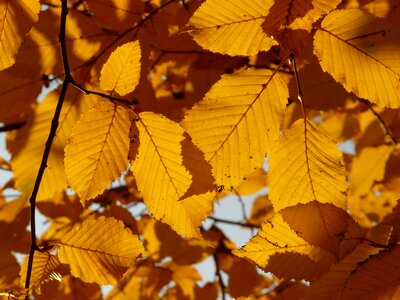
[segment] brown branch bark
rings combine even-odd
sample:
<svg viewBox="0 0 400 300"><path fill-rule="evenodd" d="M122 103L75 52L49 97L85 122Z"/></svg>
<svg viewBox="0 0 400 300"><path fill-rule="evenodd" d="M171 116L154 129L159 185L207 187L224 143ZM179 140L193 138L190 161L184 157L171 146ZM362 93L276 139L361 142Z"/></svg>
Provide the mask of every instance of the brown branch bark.
<svg viewBox="0 0 400 300"><path fill-rule="evenodd" d="M49 134L46 142L44 151L39 169L31 195L29 199L30 207L30 216L31 244L27 268L27 272L25 284L25 288L28 290L28 294L25 299L29 299L29 293L30 281L33 264L34 252L39 249L37 244L36 235L36 222L35 218L37 193L38 193L43 175L46 168L48 159L50 152L52 143L55 137L63 104L68 87L72 80L68 60L65 34L66 30L66 22L68 11L67 0L61 0L62 4L61 9L62 7L60 22L59 42L61 47L62 58L65 75L58 101L52 120Z"/></svg>

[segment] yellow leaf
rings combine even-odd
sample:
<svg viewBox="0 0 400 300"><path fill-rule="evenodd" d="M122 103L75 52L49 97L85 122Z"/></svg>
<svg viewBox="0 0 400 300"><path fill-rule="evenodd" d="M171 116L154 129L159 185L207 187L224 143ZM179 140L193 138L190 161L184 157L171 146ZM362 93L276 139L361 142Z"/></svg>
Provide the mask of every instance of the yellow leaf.
<svg viewBox="0 0 400 300"><path fill-rule="evenodd" d="M10 138L7 146L12 156L11 163L14 174L15 186L22 194L26 199L30 196L37 174L42 158L46 140L49 134L51 122L58 99L58 92L52 92L46 96L45 100L36 107L32 115L30 115L25 126L18 131L15 138ZM58 127L54 141L52 145L49 157L37 198L41 200L53 197L55 193L64 190L67 185L63 161L64 157L63 150L67 143L67 139L72 130L72 126L79 120L80 114L88 109L91 102L91 97L83 96L74 92L67 94L61 113Z"/></svg>
<svg viewBox="0 0 400 300"><path fill-rule="evenodd" d="M57 257L47 252L43 252L35 251L33 260L32 271L30 281L30 289L31 291L35 290L39 295L41 293L40 289L41 285L50 280L56 280L61 281L61 275L55 270L60 266L60 262ZM20 276L22 280L22 284L24 287L26 279L29 255L25 257L25 259L21 267Z"/></svg>
<svg viewBox="0 0 400 300"><path fill-rule="evenodd" d="M199 237L198 227L203 220L207 217L211 209L210 201L204 201L203 197L198 195L191 195L187 198L184 198L192 183L192 177L183 164L182 149L181 143L184 139L183 130L178 124L168 119L161 115L150 112L142 112L136 122L139 132L139 139L140 143L138 153L132 165L132 169L137 181L138 189L142 192L144 200L148 209L156 219L163 221L169 225L180 234L184 234L188 237ZM206 193L207 196L212 193Z"/></svg>
<svg viewBox="0 0 400 300"><path fill-rule="evenodd" d="M274 214L274 212L272 204L268 196L264 195L256 198L252 206L249 221L249 223L257 225L261 225L263 222L272 218Z"/></svg>
<svg viewBox="0 0 400 300"><path fill-rule="evenodd" d="M107 61L103 66L100 77L100 85L103 90L114 92L114 91L123 96L133 91L138 83L140 76L140 63L141 55L139 41L130 42L118 47L110 56Z"/></svg>
<svg viewBox="0 0 400 300"><path fill-rule="evenodd" d="M91 199L102 193L109 185L111 181L117 179L126 168L128 164L129 141L129 132L133 116L130 110L124 107L108 102L99 102L94 107L81 117L79 121L73 128L71 136L65 149L65 169L68 181L72 188L77 192L81 199L83 206L86 200Z"/></svg>
<svg viewBox="0 0 400 300"><path fill-rule="evenodd" d="M354 8L353 10L338 10L331 13L324 19L314 38L314 52L318 57L323 70L331 74L335 80L341 83L347 91L353 92L358 96L384 107L396 108L400 106L400 60L396 58L400 52L400 33L391 29L384 19L374 17Z"/></svg>
<svg viewBox="0 0 400 300"><path fill-rule="evenodd" d="M202 278L195 267L191 265L180 265L173 262L167 262L163 267L169 268L172 272L172 278L175 282L182 290L183 294L191 299L194 299L194 293L195 293L194 289L196 285L196 282L202 280Z"/></svg>
<svg viewBox="0 0 400 300"><path fill-rule="evenodd" d="M331 267L329 271L316 281L310 287L306 289L306 295L305 299L311 300L316 299L341 299L341 292L350 274L357 268L357 264L372 255L378 253L379 249L372 246L367 243L362 243L350 254L348 255L342 260Z"/></svg>
<svg viewBox="0 0 400 300"><path fill-rule="evenodd" d="M72 274L86 282L95 282L99 284L115 284L129 267L133 265L136 259L144 250L142 245L137 236L133 235L129 229L125 228L123 223L113 218L101 217L97 219L93 218L88 219L81 224L76 225L61 239L58 255L61 262L70 265Z"/></svg>
<svg viewBox="0 0 400 300"><path fill-rule="evenodd" d="M19 270L20 270L20 266L17 261L15 257L8 251L4 249L0 252L0 290L2 290L7 287L7 288L12 287L12 284L18 276Z"/></svg>
<svg viewBox="0 0 400 300"><path fill-rule="evenodd" d="M14 64L16 55L25 35L31 28L38 19L38 14L40 10L40 4L38 0L4 0L0 5L0 54L1 52L0 60L0 71L7 68Z"/></svg>
<svg viewBox="0 0 400 300"><path fill-rule="evenodd" d="M281 214L276 214L273 219L264 223L256 236L251 239L242 249L233 250L232 253L237 256L246 258L257 264L261 268L266 271L270 271L280 277L311 280L323 274L335 260L334 256L322 249L312 246L303 239L296 235L296 234L282 218ZM292 268L295 264L296 268Z"/></svg>
<svg viewBox="0 0 400 300"><path fill-rule="evenodd" d="M378 147L369 147L363 148L359 156L355 158L352 163L352 167L350 175L350 190L351 194L355 195L360 196L367 194L370 190L374 182L383 180L385 172L386 163L394 148L391 146L386 145L382 145Z"/></svg>
<svg viewBox="0 0 400 300"><path fill-rule="evenodd" d="M262 281L260 274L258 273L255 265L244 259L235 258L237 259L232 266L228 273L229 277L229 283L228 285L229 293L232 297L249 296L254 294L256 288Z"/></svg>
<svg viewBox="0 0 400 300"><path fill-rule="evenodd" d="M269 178L269 195L274 207L275 211L301 203L305 204L315 200L322 203L330 203L342 209L346 209L346 198L345 193L347 189L344 166L341 163L341 153L336 147L335 143L328 134L319 126L308 120L299 119L289 128L279 140L269 160L270 165Z"/></svg>
<svg viewBox="0 0 400 300"><path fill-rule="evenodd" d="M397 245L390 249L383 250L364 261L358 264L357 269L353 271L347 279L340 299L347 299L345 300L356 299L399 299L400 293L399 287L400 281L400 276L398 271L400 266L400 246Z"/></svg>
<svg viewBox="0 0 400 300"><path fill-rule="evenodd" d="M194 13L188 24L195 28L190 32L196 42L204 48L211 51L230 55L243 55L248 56L257 54L260 51L267 51L273 46L277 44L273 39L268 37L263 31L261 27L263 20L273 3L273 0L255 0L251 2L244 0L207 0Z"/></svg>
<svg viewBox="0 0 400 300"><path fill-rule="evenodd" d="M359 242L359 238L361 238L361 230L356 222L343 210L336 207L331 204L324 204L315 201L305 204L301 204L281 210L282 217L297 234L312 245L326 250L338 257L341 250L347 253L352 251ZM341 248L346 245L350 250ZM348 245L345 243L353 243Z"/></svg>
<svg viewBox="0 0 400 300"><path fill-rule="evenodd" d="M279 136L280 125L285 109L288 96L287 87L280 75L268 70L249 69L232 75L224 75L211 89L206 95L204 99L194 106L185 117L183 125L192 138L193 142L205 155L205 159L211 164L217 185L231 190L236 187L255 170L263 166L266 153L270 151Z"/></svg>

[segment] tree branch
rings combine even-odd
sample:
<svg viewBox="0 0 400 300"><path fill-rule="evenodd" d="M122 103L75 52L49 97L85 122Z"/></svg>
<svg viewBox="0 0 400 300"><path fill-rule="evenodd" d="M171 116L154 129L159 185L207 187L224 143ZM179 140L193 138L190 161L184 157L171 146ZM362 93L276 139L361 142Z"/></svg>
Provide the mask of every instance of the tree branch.
<svg viewBox="0 0 400 300"><path fill-rule="evenodd" d="M25 299L29 299L29 293L30 281L33 264L34 252L39 249L37 245L36 234L36 222L35 218L36 206L36 200L39 189L44 172L47 166L47 163L51 148L52 143L55 137L63 104L68 87L68 86L72 81L72 79L68 62L65 34L66 30L66 20L68 12L67 0L62 0L62 6L60 22L59 40L61 48L62 58L65 76L53 118L51 122L50 132L47 139L41 162L35 182L29 201L30 205L30 214L31 244L27 268L27 272L25 284L25 288L28 290L28 294Z"/></svg>
<svg viewBox="0 0 400 300"><path fill-rule="evenodd" d="M22 121L20 122L8 124L3 125L5 126L0 127L0 132L5 132L13 130L18 129L24 126L26 122L24 121Z"/></svg>
<svg viewBox="0 0 400 300"><path fill-rule="evenodd" d="M217 254L217 252L216 251L213 255L213 257L215 265L216 271L215 270L215 275L217 276L219 283L221 291L222 296L222 300L226 300L225 291L226 288L224 283L223 280L219 265Z"/></svg>
<svg viewBox="0 0 400 300"><path fill-rule="evenodd" d="M215 221L215 222L228 224L240 226L244 227L253 228L258 228L259 226L249 223L242 223L234 221L227 220L221 219L211 216L209 216L208 219Z"/></svg>

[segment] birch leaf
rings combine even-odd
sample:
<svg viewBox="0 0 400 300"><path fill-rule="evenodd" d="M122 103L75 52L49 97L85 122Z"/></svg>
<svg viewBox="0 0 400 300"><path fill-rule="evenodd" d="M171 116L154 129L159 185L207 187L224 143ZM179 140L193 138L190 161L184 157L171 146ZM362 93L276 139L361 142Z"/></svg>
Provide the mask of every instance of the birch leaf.
<svg viewBox="0 0 400 300"><path fill-rule="evenodd" d="M273 219L262 224L261 228L256 236L251 239L243 248L237 250L233 250L233 254L242 257L246 258L255 263L261 268L266 271L270 271L280 277L312 280L324 273L335 260L331 254L322 249L312 246L296 234L282 218L281 214L276 214ZM296 268L292 267L296 264Z"/></svg>
<svg viewBox="0 0 400 300"><path fill-rule="evenodd" d="M227 190L239 186L254 170L262 167L265 157L279 137L280 124L282 120L288 96L287 87L279 74L266 70L249 69L232 75L224 75L211 89L202 100L188 112L182 124L192 138L193 143L205 154L205 159L211 164L214 177L218 186L224 186Z"/></svg>
<svg viewBox="0 0 400 300"><path fill-rule="evenodd" d="M132 170L137 181L138 189L142 192L144 200L149 211L153 214L155 218L164 222L171 226L174 230L189 237L199 237L198 227L203 219L204 220L209 212L209 209L203 209L207 204L197 199L183 199L183 197L191 185L192 181L192 177L183 164L182 149L181 143L184 139L183 130L178 124L161 115L150 112L144 112L140 114L136 124L139 131L139 137L140 143L137 155L132 165Z"/></svg>
<svg viewBox="0 0 400 300"><path fill-rule="evenodd" d="M305 204L315 200L322 203L331 203L337 207L344 209L346 208L346 198L345 193L347 189L344 166L341 163L341 153L336 147L335 143L328 134L320 127L309 120L299 119L289 128L279 140L269 160L270 165L269 180L269 195L274 207L275 211L301 203Z"/></svg>
<svg viewBox="0 0 400 300"><path fill-rule="evenodd" d="M38 16L40 9L40 4L38 0L4 0L0 5L0 54L1 52L0 61L0 70L6 69L15 63L15 57L21 45L25 35L32 27L34 23L38 20Z"/></svg>
<svg viewBox="0 0 400 300"><path fill-rule="evenodd" d="M141 54L139 40L134 42L130 42L118 47L110 56L102 68L100 78L100 85L103 90L114 92L114 91L123 96L133 91L138 83L140 76L140 64Z"/></svg>
<svg viewBox="0 0 400 300"><path fill-rule="evenodd" d="M392 146L383 145L378 147L369 147L363 148L359 156L353 159L351 172L350 177L351 184L350 185L350 191L355 195L359 196L366 195L370 190L375 181L383 180L387 161L394 149Z"/></svg>
<svg viewBox="0 0 400 300"><path fill-rule="evenodd" d="M92 109L82 116L78 123L73 128L71 136L65 149L65 168L68 182L80 197L83 205L85 201L93 198L100 194L109 186L110 182L118 178L127 167L128 163L129 141L129 132L132 118L132 114L128 109L110 102L99 102Z"/></svg>
<svg viewBox="0 0 400 300"><path fill-rule="evenodd" d="M36 290L36 292L40 294L40 289L41 285L50 280L56 280L61 281L61 275L55 270L60 266L60 262L57 257L47 252L43 252L35 251L34 254L31 277L30 282L30 290ZM24 258L25 259L21 267L20 277L22 278L22 284L24 287L26 278L28 265L29 255Z"/></svg>
<svg viewBox="0 0 400 300"><path fill-rule="evenodd" d="M261 51L267 51L273 46L277 44L274 40L266 35L263 31L261 27L264 18L268 13L273 1L269 0L256 0L251 2L244 0L206 0L195 12L190 20L189 25L193 28L190 32L196 42L205 49L216 52L233 56L238 55L254 55Z"/></svg>
<svg viewBox="0 0 400 300"><path fill-rule="evenodd" d="M342 84L347 91L355 93L358 97L366 99L380 106L395 108L400 107L400 61L398 57L400 53L400 32L393 30L385 20L367 14L357 9L351 10L339 10L331 12L323 21L314 38L314 52L318 57L323 70L331 74L335 80Z"/></svg>
<svg viewBox="0 0 400 300"><path fill-rule="evenodd" d="M72 274L86 282L95 282L99 284L115 284L129 267L133 265L136 259L144 250L142 245L137 236L132 234L130 230L124 227L122 222L112 218L99 217L98 219L92 218L86 220L81 224L77 224L61 239L58 255L61 262L70 265Z"/></svg>

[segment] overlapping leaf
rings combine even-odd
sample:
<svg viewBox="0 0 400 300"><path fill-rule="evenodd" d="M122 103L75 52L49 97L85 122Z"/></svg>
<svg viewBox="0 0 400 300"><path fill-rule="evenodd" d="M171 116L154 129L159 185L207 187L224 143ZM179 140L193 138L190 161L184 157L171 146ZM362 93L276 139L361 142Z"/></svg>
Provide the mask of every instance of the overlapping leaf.
<svg viewBox="0 0 400 300"><path fill-rule="evenodd" d="M183 164L182 150L181 141L183 141L183 129L176 123L168 119L161 115L149 112L145 112L140 114L136 124L139 131L139 138L140 144L136 158L133 163L132 170L136 178L139 190L143 193L143 197L149 211L158 219L170 225L173 229L179 233L190 237L199 236L198 227L202 221L206 218L212 208L212 202L208 201L204 201L204 198L195 194L183 199L185 195L192 183L192 177Z"/></svg>
<svg viewBox="0 0 400 300"><path fill-rule="evenodd" d="M27 198L30 194L32 190L42 158L46 140L49 134L51 122L58 99L58 92L52 92L46 96L45 100L36 107L33 114L29 116L26 125L16 133L15 139L10 137L8 148L12 156L11 163L14 174L16 188ZM66 188L66 180L63 162L64 156L63 150L67 143L67 140L72 130L72 126L78 121L81 113L87 110L90 104L95 101L89 97L73 92L67 94L67 98L63 106L55 139L54 140L42 181L42 184L38 194L38 199L49 199L57 192L61 191Z"/></svg>
<svg viewBox="0 0 400 300"><path fill-rule="evenodd" d="M395 108L400 107L400 60L396 58L400 52L400 33L392 29L385 20L371 16L359 10L342 10L334 11L325 17L314 38L314 52L318 57L323 70L331 74L335 80L343 84L346 90L381 106Z"/></svg>
<svg viewBox="0 0 400 300"><path fill-rule="evenodd" d="M242 249L234 250L233 253L238 256L246 258L250 260L266 271L270 271L280 277L312 280L322 275L335 260L331 254L322 249L312 246L303 239L296 235L296 234L282 218L281 214L276 214L273 219L262 224L261 228L256 236L249 241ZM294 264L297 267L293 268Z"/></svg>
<svg viewBox="0 0 400 300"><path fill-rule="evenodd" d="M7 68L14 64L16 55L25 35L31 28L38 19L38 14L40 10L40 4L38 0L5 0L0 6L0 51L1 55L0 60L0 71Z"/></svg>
<svg viewBox="0 0 400 300"><path fill-rule="evenodd" d="M40 295L40 287L46 282L50 280L56 280L61 281L61 275L55 270L60 266L60 262L57 257L47 252L43 252L35 251L33 260L32 271L30 281L30 290L36 290ZM27 273L28 264L29 256L26 257L21 267L20 275L22 280L22 284L25 285Z"/></svg>
<svg viewBox="0 0 400 300"><path fill-rule="evenodd" d="M359 262L365 260L371 255L378 253L379 249L372 246L366 243L362 243L350 254L341 261L331 267L330 270L319 279L313 283L311 287L306 290L306 300L317 299L342 299L340 296L349 275L356 269Z"/></svg>
<svg viewBox="0 0 400 300"><path fill-rule="evenodd" d="M268 51L276 42L265 34L261 27L264 18L274 1L268 0L257 0L253 1L239 0L232 1L228 0L206 0L195 12L190 20L189 25L195 28L191 32L195 41L204 48L219 53L231 55L254 55L261 51Z"/></svg>
<svg viewBox="0 0 400 300"><path fill-rule="evenodd" d="M264 162L265 154L271 150L272 146L278 138L281 120L282 120L288 95L288 90L280 75L268 70L260 70L250 69L231 75L224 75L211 89L206 95L204 99L194 106L185 117L183 125L192 138L194 144L205 154L205 158L212 166L217 185L230 189L237 186L251 174L254 170L262 167Z"/></svg>
<svg viewBox="0 0 400 300"><path fill-rule="evenodd" d="M100 84L101 88L107 91L117 92L119 95L123 96L133 91L138 83L140 75L140 62L141 54L139 41L127 43L119 47L112 53L107 61L103 66L102 71L101 69Z"/></svg>
<svg viewBox="0 0 400 300"><path fill-rule="evenodd" d="M390 155L394 149L392 146L383 145L378 147L370 147L362 149L360 155L353 160L351 173L350 177L351 183L350 185L352 194L361 196L367 194L370 190L375 181L381 181L384 177L386 164L388 159Z"/></svg>
<svg viewBox="0 0 400 300"><path fill-rule="evenodd" d="M137 236L133 235L129 229L125 228L123 223L113 218L101 217L97 219L93 218L88 219L81 224L76 225L59 242L60 246L58 254L60 261L70 265L72 274L86 282L95 282L99 284L114 284L120 279L127 268L133 265L137 256L143 252L143 247Z"/></svg>
<svg viewBox="0 0 400 300"><path fill-rule="evenodd" d="M270 165L269 180L269 195L276 211L278 211L286 207L295 205L299 203L308 203L314 200L323 203L331 203L340 208L345 209L346 205L346 200L345 193L347 189L347 184L345 178L345 169L341 162L341 153L336 147L335 143L328 134L320 127L309 120L299 119L289 128L279 140L269 160Z"/></svg>
<svg viewBox="0 0 400 300"><path fill-rule="evenodd" d="M98 102L92 109L82 116L78 123L74 127L70 139L65 149L65 169L67 176L68 182L71 186L79 195L83 204L89 199L93 198L103 192L109 185L111 181L117 179L126 168L128 164L129 138L129 133L132 117L131 111L119 105L116 105L110 102Z"/></svg>

